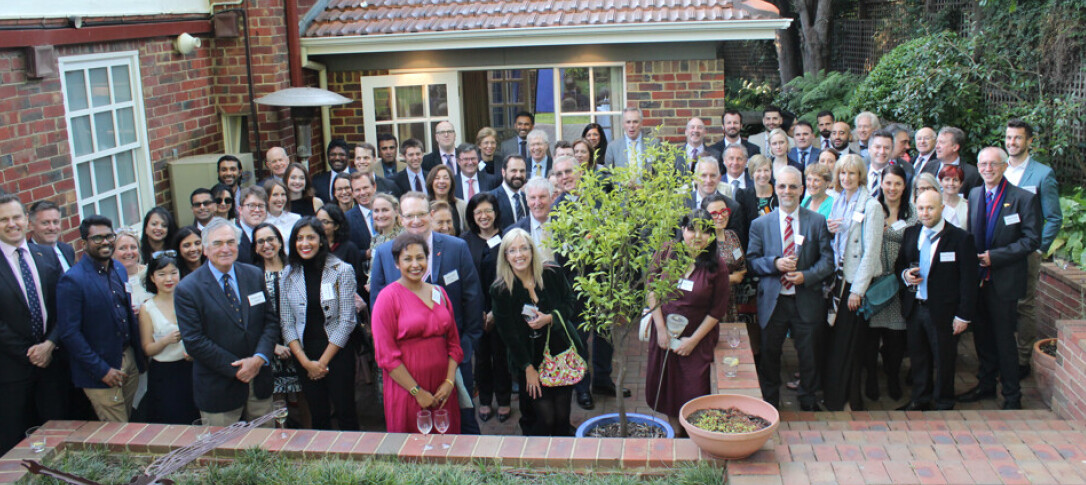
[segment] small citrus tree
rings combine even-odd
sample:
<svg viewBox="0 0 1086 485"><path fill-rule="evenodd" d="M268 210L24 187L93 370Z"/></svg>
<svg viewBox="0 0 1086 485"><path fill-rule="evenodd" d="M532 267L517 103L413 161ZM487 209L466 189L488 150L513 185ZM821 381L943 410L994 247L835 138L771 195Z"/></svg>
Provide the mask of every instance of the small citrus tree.
<svg viewBox="0 0 1086 485"><path fill-rule="evenodd" d="M658 296L658 305L665 303L667 298L674 297L678 280L694 258L683 251L677 251L676 257L654 262L654 257L674 240L679 221L687 212L684 201L690 196L692 176L677 166L681 150L678 146L650 144L641 155L642 169L631 167L616 167L604 172L590 172L583 174L576 192L576 200L560 205L553 213L549 226L551 248L568 260L567 266L575 272L574 288L585 304L581 328L595 331L613 344L617 374L616 385L620 394L627 371L625 347L630 334L635 332L650 291ZM620 426L623 437L628 434L625 400L619 397ZM662 270L650 279L649 268L655 263Z"/></svg>

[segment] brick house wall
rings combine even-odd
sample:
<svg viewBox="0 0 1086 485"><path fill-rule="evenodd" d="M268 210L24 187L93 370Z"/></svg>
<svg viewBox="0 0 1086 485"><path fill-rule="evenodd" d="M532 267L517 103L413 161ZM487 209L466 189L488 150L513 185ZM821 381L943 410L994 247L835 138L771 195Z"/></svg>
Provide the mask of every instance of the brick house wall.
<svg viewBox="0 0 1086 485"><path fill-rule="evenodd" d="M364 76L388 75L388 70L374 70L370 71L336 71L328 73L328 89L353 100L351 104L331 108L331 138L341 138L350 143L362 143L365 137L364 122L364 112L367 107L362 106L362 96L360 80Z"/></svg>
<svg viewBox="0 0 1086 485"><path fill-rule="evenodd" d="M701 117L707 125L707 135L715 141L722 136L719 120L725 105L724 88L725 62L719 58L714 60L654 61L627 62L626 67L626 85L628 106L643 109L644 126L649 128L660 127L660 137L668 141L680 142L685 140L685 123L692 117Z"/></svg>
<svg viewBox="0 0 1086 485"><path fill-rule="evenodd" d="M1075 320L1086 319L1086 272L1079 268L1070 268L1066 270L1061 270L1051 263L1043 263L1037 290L1037 338L1051 338L1057 335L1056 322L1060 320Z"/></svg>

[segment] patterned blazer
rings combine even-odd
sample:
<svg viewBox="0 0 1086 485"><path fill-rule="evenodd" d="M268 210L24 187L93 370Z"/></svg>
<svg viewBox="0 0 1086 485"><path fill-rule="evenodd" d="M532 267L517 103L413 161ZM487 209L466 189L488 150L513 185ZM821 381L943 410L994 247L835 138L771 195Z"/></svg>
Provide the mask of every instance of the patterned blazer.
<svg viewBox="0 0 1086 485"><path fill-rule="evenodd" d="M349 338L356 326L356 314L354 306L354 296L356 292L356 282L354 268L329 253L321 275L320 304L324 313L325 327L329 342L341 348L346 347ZM283 340L286 344L296 340L301 341L305 327L308 302L303 268L288 266L284 269L280 282L279 292L281 309L280 317Z"/></svg>

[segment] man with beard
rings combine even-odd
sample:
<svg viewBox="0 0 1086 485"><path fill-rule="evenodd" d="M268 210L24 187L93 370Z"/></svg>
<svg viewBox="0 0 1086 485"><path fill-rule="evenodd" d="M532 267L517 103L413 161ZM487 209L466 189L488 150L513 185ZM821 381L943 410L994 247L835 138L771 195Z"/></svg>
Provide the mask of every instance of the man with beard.
<svg viewBox="0 0 1086 485"><path fill-rule="evenodd" d="M514 128L517 135L503 141L500 146L500 156L495 155L494 160L497 162L491 174L500 174L503 162L498 160L506 158L512 155L518 155L527 159L528 155L528 143L527 139L528 135L534 128L535 122L535 118L533 114L527 111L521 111L516 114ZM490 171L489 165L487 170Z"/></svg>
<svg viewBox="0 0 1086 485"><path fill-rule="evenodd" d="M832 128L835 122L835 116L831 111L825 110L818 113L816 119L817 123L817 127L820 137L818 142L820 150L824 150L832 147L831 138Z"/></svg>
<svg viewBox="0 0 1086 485"><path fill-rule="evenodd" d="M377 136L378 151L381 161L381 169L376 171L378 176L391 179L400 171L406 168L406 162L397 160L398 146L398 142L395 136L389 133L382 133Z"/></svg>
<svg viewBox="0 0 1086 485"><path fill-rule="evenodd" d="M724 160L723 153L728 147L735 146L740 146L745 148L745 158L760 153L760 148L756 145L740 138L740 133L743 123L741 114L738 110L730 109L726 109L721 118L724 135L724 139L709 147L710 154L719 160ZM726 171L726 167L722 167L721 172Z"/></svg>
<svg viewBox="0 0 1086 485"><path fill-rule="evenodd" d="M217 160L217 174L218 182L230 188L232 194L236 197L240 189L240 184L242 177L242 171L240 159L232 155L224 155Z"/></svg>
<svg viewBox="0 0 1086 485"><path fill-rule="evenodd" d="M333 185L336 178L348 176L354 170L349 166L351 165L350 148L346 141L342 139L333 139L329 144L327 151L327 158L331 171L320 173L312 177L312 185L315 191L315 195L321 199L325 204L334 203L333 194Z"/></svg>
<svg viewBox="0 0 1086 485"><path fill-rule="evenodd" d="M525 158L518 155L509 155L502 169L503 183L489 192L497 198L501 215L499 226L503 232L520 219L527 216L527 202L525 196L520 190L526 181L527 167Z"/></svg>
<svg viewBox="0 0 1086 485"><path fill-rule="evenodd" d="M776 106L767 106L763 111L763 123L764 131L750 136L748 141L757 146L764 153L769 154L769 134L775 129L782 128L787 134L787 128L782 126L784 122L784 118L782 110ZM790 137L788 137L789 147L795 147L795 141Z"/></svg>
<svg viewBox="0 0 1086 485"><path fill-rule="evenodd" d="M851 128L846 122L834 122L831 134L831 143L833 148L839 153L839 157L848 154L859 154L858 147L852 141Z"/></svg>
<svg viewBox="0 0 1086 485"><path fill-rule="evenodd" d="M118 262L113 260L116 237L110 219L94 214L83 219L80 226L80 236L84 242L85 256L60 278L57 287L57 301L64 303L58 306L57 324L62 344L69 352L73 384L84 391L100 421L127 422L132 409L138 383L139 373L143 371L145 359L137 321L132 311L130 290L126 269Z"/></svg>

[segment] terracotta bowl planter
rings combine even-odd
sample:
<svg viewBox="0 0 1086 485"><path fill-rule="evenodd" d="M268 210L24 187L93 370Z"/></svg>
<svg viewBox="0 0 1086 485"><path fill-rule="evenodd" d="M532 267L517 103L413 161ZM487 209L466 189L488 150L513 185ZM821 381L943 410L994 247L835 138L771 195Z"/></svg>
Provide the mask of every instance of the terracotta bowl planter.
<svg viewBox="0 0 1086 485"><path fill-rule="evenodd" d="M1055 357L1049 355L1041 350L1041 344L1049 342L1056 342L1055 338L1038 340L1034 345L1030 363L1032 373L1043 402L1051 407L1051 400L1055 383L1055 375L1057 364Z"/></svg>
<svg viewBox="0 0 1086 485"><path fill-rule="evenodd" d="M679 413L680 421L690 438L703 450L717 457L728 459L742 459L748 457L762 447L767 440L774 434L779 425L780 417L776 408L760 399L745 395L733 394L713 394L696 398L684 404ZM770 422L770 426L757 431L746 433L724 433L707 431L697 427L687 421L686 417L698 410L707 409L722 409L735 407L745 413L759 416Z"/></svg>

